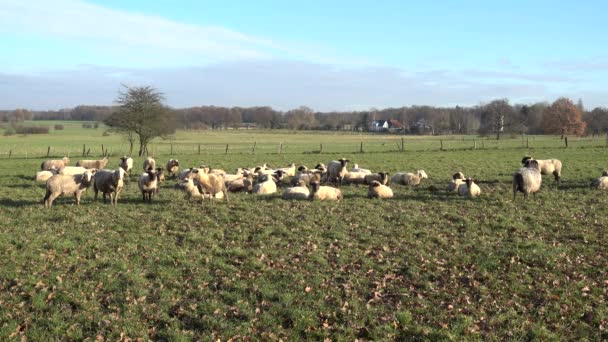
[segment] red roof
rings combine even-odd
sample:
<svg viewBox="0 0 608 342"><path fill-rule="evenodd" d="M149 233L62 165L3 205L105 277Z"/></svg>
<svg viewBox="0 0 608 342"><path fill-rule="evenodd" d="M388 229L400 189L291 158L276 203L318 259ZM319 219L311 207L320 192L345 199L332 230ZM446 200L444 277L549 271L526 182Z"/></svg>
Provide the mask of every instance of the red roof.
<svg viewBox="0 0 608 342"><path fill-rule="evenodd" d="M398 120L394 119L390 119L389 122L389 126L393 128L403 128L403 126Z"/></svg>

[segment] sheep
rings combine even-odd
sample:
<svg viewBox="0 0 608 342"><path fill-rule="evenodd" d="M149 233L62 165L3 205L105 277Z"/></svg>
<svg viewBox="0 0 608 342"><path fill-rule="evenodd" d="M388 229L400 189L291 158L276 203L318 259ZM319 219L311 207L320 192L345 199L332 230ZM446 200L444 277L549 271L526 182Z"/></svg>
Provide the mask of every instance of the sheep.
<svg viewBox="0 0 608 342"><path fill-rule="evenodd" d="M223 177L227 174L226 171L225 171L221 169L211 169L207 172L209 174L213 174L222 176Z"/></svg>
<svg viewBox="0 0 608 342"><path fill-rule="evenodd" d="M306 185L306 183L302 180L300 180L297 186L293 187L286 188L282 196L283 199L290 200L305 200L309 198L310 194L310 192Z"/></svg>
<svg viewBox="0 0 608 342"><path fill-rule="evenodd" d="M167 176L171 178L175 178L179 169L179 161L176 159L169 159L166 164L166 168Z"/></svg>
<svg viewBox="0 0 608 342"><path fill-rule="evenodd" d="M368 198L377 198L382 199L391 198L393 197L393 193L391 188L387 186L376 180L374 180L369 184L368 191Z"/></svg>
<svg viewBox="0 0 608 342"><path fill-rule="evenodd" d="M271 175L275 173L276 170L267 167L265 163L263 166L258 166L253 169L253 173L260 175L261 174L267 175Z"/></svg>
<svg viewBox="0 0 608 342"><path fill-rule="evenodd" d="M86 170L90 170L86 168L81 166L68 166L61 168L58 172L59 174L66 175L72 175L83 174Z"/></svg>
<svg viewBox="0 0 608 342"><path fill-rule="evenodd" d="M535 160L538 162L539 168L541 175L547 175L554 174L554 180L559 183L561 179L562 162L557 159L548 159L546 160ZM522 164L525 165L528 160L533 160L532 157L527 156L522 159Z"/></svg>
<svg viewBox="0 0 608 342"><path fill-rule="evenodd" d="M224 177L224 182L227 184L233 181L243 178L245 173L243 169L241 168L237 168L235 172L235 174L225 174Z"/></svg>
<svg viewBox="0 0 608 342"><path fill-rule="evenodd" d="M95 170L87 170L86 172L80 175L54 175L46 181L46 193L44 199L44 204L45 208L50 208L54 200L61 195L74 195L76 200L76 204L80 206L80 200L82 193L86 191L93 181L93 177L96 172Z"/></svg>
<svg viewBox="0 0 608 342"><path fill-rule="evenodd" d="M419 170L415 173L407 173L401 172L394 175L391 179L391 183L403 185L407 185L414 186L420 184L421 180L429 178L424 170Z"/></svg>
<svg viewBox="0 0 608 342"><path fill-rule="evenodd" d="M449 183L447 188L448 192L458 192L458 187L466 181L464 181L465 177L462 172L458 172L453 175L453 179Z"/></svg>
<svg viewBox="0 0 608 342"><path fill-rule="evenodd" d="M343 197L341 190L333 187L327 186L321 186L319 182L313 182L309 185L311 185L311 190L309 200L317 200L321 201L328 200L333 200L340 201Z"/></svg>
<svg viewBox="0 0 608 342"><path fill-rule="evenodd" d="M193 168L189 174L188 177L194 180L198 185L199 190L204 196L205 192L210 194L209 198L212 203L215 198L218 198L217 194L221 192L224 198L228 201L227 189L222 176L215 174L208 174L203 172L196 168Z"/></svg>
<svg viewBox="0 0 608 342"><path fill-rule="evenodd" d="M35 178L34 178L36 182L45 182L54 175L58 173L56 169L53 168L49 170L39 171L36 173Z"/></svg>
<svg viewBox="0 0 608 342"><path fill-rule="evenodd" d="M148 157L144 160L143 167L144 172L149 172L147 171L151 168L154 170L156 167L156 161L152 157Z"/></svg>
<svg viewBox="0 0 608 342"><path fill-rule="evenodd" d="M98 160L79 160L76 165L77 166L86 167L84 168L91 169L98 169L96 170L104 169L107 164L109 160L107 157L102 158L104 159Z"/></svg>
<svg viewBox="0 0 608 342"><path fill-rule="evenodd" d="M176 177L178 180L182 182L186 180L187 179L189 174L193 168L188 168L179 172Z"/></svg>
<svg viewBox="0 0 608 342"><path fill-rule="evenodd" d="M368 185L371 185L373 181L377 181L383 185L385 185L388 183L389 177L388 179L389 173L383 172L379 172L381 173L375 173L366 175L364 178L364 183Z"/></svg>
<svg viewBox="0 0 608 342"><path fill-rule="evenodd" d="M367 169L359 168L358 164L355 163L353 166L353 169L352 167L351 172L362 172L366 174L370 174L372 173L371 171Z"/></svg>
<svg viewBox="0 0 608 342"><path fill-rule="evenodd" d="M481 194L481 190L479 187L472 178L466 178L463 183L459 185L458 190L458 194L461 196L468 197L470 198L479 196Z"/></svg>
<svg viewBox="0 0 608 342"><path fill-rule="evenodd" d="M516 193L519 191L523 193L525 199L527 199L530 193L535 195L539 190L542 183L542 179L539 167L538 161L534 160L528 160L524 167L520 168L517 172L513 174L513 178L512 182L513 188L513 198L515 201Z"/></svg>
<svg viewBox="0 0 608 342"><path fill-rule="evenodd" d="M119 167L115 170L107 170L105 169L97 171L94 178L94 193L95 191L94 199L97 200L98 192L101 191L103 195L103 200L106 204L106 195L110 194L109 195L110 199L112 205L116 206L118 201L118 197L123 188L124 184L124 179L126 172L123 168Z"/></svg>
<svg viewBox="0 0 608 342"><path fill-rule="evenodd" d="M209 193L203 196L196 185L194 184L194 180L190 178L187 178L187 179L180 183L181 187L187 194L187 199L189 200L198 199L202 200L206 198L210 198L210 197ZM224 193L220 192L216 194L215 198L219 199L223 198L223 194Z"/></svg>
<svg viewBox="0 0 608 342"><path fill-rule="evenodd" d="M153 194L157 193L158 184L158 180L157 175L155 171L152 167L149 167L147 171L141 175L138 181L138 186L142 194L144 203L146 201L151 202Z"/></svg>
<svg viewBox="0 0 608 342"><path fill-rule="evenodd" d="M127 174L127 175L132 171L133 167L133 158L125 156L124 156L120 158L119 168L120 166Z"/></svg>
<svg viewBox="0 0 608 342"><path fill-rule="evenodd" d="M311 182L316 181L320 182L321 180L321 176L322 174L320 170L310 170L312 171L303 172L299 172L296 176L292 177L291 181L291 185L296 187L300 180L304 181L306 185L310 185Z"/></svg>
<svg viewBox="0 0 608 342"><path fill-rule="evenodd" d="M343 179L343 182L347 184L354 184L358 185L361 184L365 184L365 177L368 175L364 172L360 171L350 171L348 172L347 172Z"/></svg>
<svg viewBox="0 0 608 342"><path fill-rule="evenodd" d="M602 176L592 181L591 186L592 188L603 189L608 189L608 171L604 170L606 171L603 171Z"/></svg>
<svg viewBox="0 0 608 342"><path fill-rule="evenodd" d="M226 183L227 190L230 192L247 192L251 193L253 190L253 174L249 173L247 173L247 175L243 178L237 179L227 182Z"/></svg>
<svg viewBox="0 0 608 342"><path fill-rule="evenodd" d="M284 172L286 176L290 177L294 177L296 173L296 168L295 163L292 163L290 166L282 168L276 169L279 170L280 170Z"/></svg>
<svg viewBox="0 0 608 342"><path fill-rule="evenodd" d="M255 184L253 188L253 194L263 195L272 194L277 192L276 182L279 182L276 178L271 175L260 175L259 177L260 181Z"/></svg>
<svg viewBox="0 0 608 342"><path fill-rule="evenodd" d="M44 161L41 165L41 171L48 171L54 168L55 169L60 169L69 164L70 160L68 157L63 157L62 159L58 160L48 160Z"/></svg>
<svg viewBox="0 0 608 342"><path fill-rule="evenodd" d="M350 160L343 158L336 161L330 161L327 166L328 178L328 182L332 182L337 184L338 186L342 186L342 181L347 172L348 172L346 166Z"/></svg>

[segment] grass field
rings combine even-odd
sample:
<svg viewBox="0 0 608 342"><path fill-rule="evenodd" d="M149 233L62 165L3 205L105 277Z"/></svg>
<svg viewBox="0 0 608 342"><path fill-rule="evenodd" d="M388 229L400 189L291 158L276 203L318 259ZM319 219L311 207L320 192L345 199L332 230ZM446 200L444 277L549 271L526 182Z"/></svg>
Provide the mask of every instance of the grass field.
<svg viewBox="0 0 608 342"><path fill-rule="evenodd" d="M44 186L31 181L50 145L55 157L69 153L75 163L85 143L98 156L102 142L114 156L109 163L114 169L126 145L116 136L102 137L103 130L82 129L79 122L46 136L0 137L3 176L0 180L0 341L25 336L31 340L93 340L98 336L117 341L122 336L158 340L264 339L401 340L603 340L608 339L608 238L608 193L590 189L588 184L608 166L608 150L601 139L571 139L569 148L564 148L558 137L531 137L529 148L522 147L522 137L498 142L480 139L473 150L473 137L405 137L406 151L396 151L402 137L377 135L240 131L198 133L181 131L170 141L158 141L152 148L158 161L167 162L171 144L183 167L204 163L227 170L264 163L279 167L294 162L310 166L344 156L363 167L391 173L424 169L431 178L416 188L393 186L396 198L384 201L366 199L367 188L343 186L344 200L338 203L283 201L280 196L256 197L246 194L232 194L229 203L203 204L187 202L169 180L163 184L160 197L151 204L143 204L133 175L116 208L93 201L91 189L78 208L72 198L59 198L51 210L42 209ZM525 203L520 196L513 202L510 179L525 154L541 158L560 158L564 165L562 185L545 176L540 194ZM459 170L479 180L482 197L468 201L443 191L452 174ZM279 143L284 142L283 154L276 153ZM227 142L235 148L224 155ZM363 140L366 153L357 153ZM136 158L136 169L140 170L142 158ZM314 153L322 142L324 153ZM206 146L199 156L198 143ZM438 150L441 138L445 151ZM257 142L255 155L250 149Z"/></svg>

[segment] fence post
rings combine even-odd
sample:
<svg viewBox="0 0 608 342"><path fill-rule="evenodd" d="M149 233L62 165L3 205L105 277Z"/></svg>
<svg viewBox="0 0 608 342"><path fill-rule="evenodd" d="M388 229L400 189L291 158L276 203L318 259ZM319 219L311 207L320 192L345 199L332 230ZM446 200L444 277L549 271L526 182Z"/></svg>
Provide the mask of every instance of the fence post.
<svg viewBox="0 0 608 342"><path fill-rule="evenodd" d="M482 142L482 149L485 149L485 145L484 140L480 141Z"/></svg>
<svg viewBox="0 0 608 342"><path fill-rule="evenodd" d="M444 140L440 139L440 143L441 147L440 145L440 150L443 151L443 141Z"/></svg>
<svg viewBox="0 0 608 342"><path fill-rule="evenodd" d="M404 144L404 139L402 136L401 141L401 151L403 152L405 147Z"/></svg>
<svg viewBox="0 0 608 342"><path fill-rule="evenodd" d="M12 150L9 150L9 160L11 158L12 154Z"/></svg>
<svg viewBox="0 0 608 342"><path fill-rule="evenodd" d="M283 143L281 142L280 141L279 147L278 154L282 154Z"/></svg>
<svg viewBox="0 0 608 342"><path fill-rule="evenodd" d="M226 144L225 152L226 156L228 154L229 146L230 145Z"/></svg>
<svg viewBox="0 0 608 342"><path fill-rule="evenodd" d="M322 153L323 151L323 145L324 144L320 143L320 149L319 153ZM607 145L608 143L608 134L607 136Z"/></svg>
<svg viewBox="0 0 608 342"><path fill-rule="evenodd" d="M82 156L84 157L85 156L86 148L86 144L83 144Z"/></svg>
<svg viewBox="0 0 608 342"><path fill-rule="evenodd" d="M198 144L198 153L200 156L201 152L201 146L202 145Z"/></svg>
<svg viewBox="0 0 608 342"><path fill-rule="evenodd" d="M90 152L90 147L87 151L86 156L88 156Z"/></svg>
<svg viewBox="0 0 608 342"><path fill-rule="evenodd" d="M360 153L364 153L363 145L363 141L361 141L360 146Z"/></svg>
<svg viewBox="0 0 608 342"><path fill-rule="evenodd" d="M566 149L567 147L568 149L568 140L567 135L564 139Z"/></svg>
<svg viewBox="0 0 608 342"><path fill-rule="evenodd" d="M49 157L51 148L52 147L48 146L47 151L47 155L45 156Z"/></svg>
<svg viewBox="0 0 608 342"><path fill-rule="evenodd" d="M257 141L254 141L254 144L252 148L252 153L255 154L256 144L257 146Z"/></svg>
<svg viewBox="0 0 608 342"><path fill-rule="evenodd" d="M476 141L477 140L473 139L474 143L474 150L476 150L477 146Z"/></svg>

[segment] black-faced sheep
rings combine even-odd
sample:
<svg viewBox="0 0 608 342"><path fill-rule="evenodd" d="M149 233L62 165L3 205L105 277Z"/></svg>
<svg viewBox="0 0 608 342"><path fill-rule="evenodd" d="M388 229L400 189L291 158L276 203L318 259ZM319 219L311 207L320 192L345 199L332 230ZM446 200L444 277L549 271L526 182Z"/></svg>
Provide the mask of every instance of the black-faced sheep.
<svg viewBox="0 0 608 342"><path fill-rule="evenodd" d="M391 198L393 197L393 193L391 188L385 185L380 183L379 181L374 180L369 184L368 191L368 198L378 198L382 199Z"/></svg>
<svg viewBox="0 0 608 342"><path fill-rule="evenodd" d="M293 176L290 182L292 186L297 186L300 180L304 181L305 185L310 185L311 182L316 181L321 182L321 178L322 172L319 170L314 169L316 170L299 171L294 177Z"/></svg>
<svg viewBox="0 0 608 342"><path fill-rule="evenodd" d="M453 178L448 185L447 190L450 192L458 192L458 189L460 185L465 183L465 177L463 173L462 172L458 172L453 175Z"/></svg>
<svg viewBox="0 0 608 342"><path fill-rule="evenodd" d="M277 192L277 188L276 183L279 181L272 175L260 174L258 177L259 181L253 186L253 194L263 195L272 194Z"/></svg>
<svg viewBox="0 0 608 342"><path fill-rule="evenodd" d="M368 174L364 172L360 171L351 171L347 172L342 181L346 184L353 184L357 185L361 184L365 184L365 178Z"/></svg>
<svg viewBox="0 0 608 342"><path fill-rule="evenodd" d="M608 189L608 171L603 171L602 174L602 176L592 181L591 186L592 188L603 189Z"/></svg>
<svg viewBox="0 0 608 342"><path fill-rule="evenodd" d="M75 175L71 176L67 175L54 175L46 181L46 194L44 198L44 205L46 208L50 208L54 200L61 195L74 195L76 200L77 205L79 205L81 196L92 183L95 172L94 170L92 171L87 171L80 175Z"/></svg>
<svg viewBox="0 0 608 342"><path fill-rule="evenodd" d="M384 185L388 184L388 179L389 173L385 172L378 172L380 173L375 173L369 174L364 177L364 183L368 185L372 184L372 182L377 181L381 184Z"/></svg>
<svg viewBox="0 0 608 342"><path fill-rule="evenodd" d="M253 190L253 176L251 173L247 173L244 177L227 182L225 182L229 192L247 192L251 193Z"/></svg>
<svg viewBox="0 0 608 342"><path fill-rule="evenodd" d="M58 160L48 160L44 161L41 165L41 171L48 171L52 169L54 169L58 170L68 165L70 161L71 160L67 157L63 157L62 159Z"/></svg>
<svg viewBox="0 0 608 342"><path fill-rule="evenodd" d="M342 199L343 197L341 190L333 187L327 186L321 186L319 182L313 182L309 185L311 185L311 190L309 198L311 200L320 200L318 201L333 200L338 201Z"/></svg>
<svg viewBox="0 0 608 342"><path fill-rule="evenodd" d="M158 183L158 178L155 170L150 167L147 171L141 175L138 181L138 186L142 194L143 199L144 203L146 201L151 202L153 195L157 193Z"/></svg>
<svg viewBox="0 0 608 342"><path fill-rule="evenodd" d="M523 193L525 199L527 199L530 193L535 194L540 190L542 179L537 160L528 160L525 167L521 168L515 173L513 175L513 179L512 183L513 187L513 198L515 201L516 194L518 191Z"/></svg>
<svg viewBox="0 0 608 342"><path fill-rule="evenodd" d="M94 198L96 201L99 191L102 191L103 199L104 203L106 203L106 196L109 195L110 199L112 205L116 206L117 204L119 195L123 188L124 184L124 178L126 174L126 171L120 167L115 170L100 170L95 174L94 181L94 191L95 193Z"/></svg>
<svg viewBox="0 0 608 342"><path fill-rule="evenodd" d="M91 169L95 169L99 170L104 169L108 162L109 161L107 157L102 158L104 159L96 160L79 160L76 165L77 166L86 167L84 168Z"/></svg>
<svg viewBox="0 0 608 342"><path fill-rule="evenodd" d="M344 177L348 171L346 167L350 160L343 158L338 160L330 161L327 166L328 178L328 182L332 182L340 186L342 185L342 181Z"/></svg>
<svg viewBox="0 0 608 342"><path fill-rule="evenodd" d="M561 178L562 163L560 160L556 159L539 160L535 159L538 163L541 175L548 175L553 174L556 182L560 182ZM526 165L526 161L533 160L532 157L527 156L522 159L522 164Z"/></svg>
<svg viewBox="0 0 608 342"><path fill-rule="evenodd" d="M133 167L133 159L130 157L124 156L120 158L119 168L120 166L127 174L127 175L132 171Z"/></svg>

